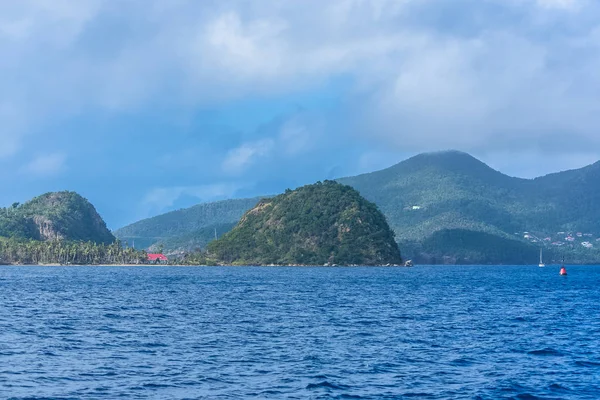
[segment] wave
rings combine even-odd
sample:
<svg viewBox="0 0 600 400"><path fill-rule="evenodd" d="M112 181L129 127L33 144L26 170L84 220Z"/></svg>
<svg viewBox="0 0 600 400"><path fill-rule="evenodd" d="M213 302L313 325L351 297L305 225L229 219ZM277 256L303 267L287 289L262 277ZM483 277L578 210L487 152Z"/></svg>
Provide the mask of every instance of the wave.
<svg viewBox="0 0 600 400"><path fill-rule="evenodd" d="M565 355L561 352L557 350L550 348L547 348L543 349L530 351L526 354L532 355L539 356L563 356Z"/></svg>
<svg viewBox="0 0 600 400"><path fill-rule="evenodd" d="M348 389L348 387L344 385L339 385L332 383L328 381L321 381L323 382L316 383L312 383L307 385L306 388L307 389L311 390L324 388L327 389L341 390Z"/></svg>

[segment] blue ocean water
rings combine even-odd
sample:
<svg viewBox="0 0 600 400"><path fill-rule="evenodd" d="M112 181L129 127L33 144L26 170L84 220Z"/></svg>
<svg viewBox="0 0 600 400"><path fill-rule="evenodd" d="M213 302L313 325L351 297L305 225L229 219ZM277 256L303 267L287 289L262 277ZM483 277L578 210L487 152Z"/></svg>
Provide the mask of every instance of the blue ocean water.
<svg viewBox="0 0 600 400"><path fill-rule="evenodd" d="M0 398L26 399L43 398L75 399L120 398L142 399L251 398L308 398L539 399L600 399L600 267L571 266L567 277L558 276L558 267L425 267L406 268L114 267L6 267L0 267Z"/></svg>

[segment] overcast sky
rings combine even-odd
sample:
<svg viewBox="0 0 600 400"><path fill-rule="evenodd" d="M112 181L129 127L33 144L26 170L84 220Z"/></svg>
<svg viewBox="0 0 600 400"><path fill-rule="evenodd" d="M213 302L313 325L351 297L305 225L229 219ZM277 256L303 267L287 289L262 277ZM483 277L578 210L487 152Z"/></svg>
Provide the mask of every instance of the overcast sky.
<svg viewBox="0 0 600 400"><path fill-rule="evenodd" d="M509 175L528 177L581 166L600 160L600 3L596 0L238 0L0 0L0 183L0 202L4 205L52 190L76 190L93 202L112 228L172 209L218 199L276 193L306 183L381 169L420 152L448 149L465 150Z"/></svg>

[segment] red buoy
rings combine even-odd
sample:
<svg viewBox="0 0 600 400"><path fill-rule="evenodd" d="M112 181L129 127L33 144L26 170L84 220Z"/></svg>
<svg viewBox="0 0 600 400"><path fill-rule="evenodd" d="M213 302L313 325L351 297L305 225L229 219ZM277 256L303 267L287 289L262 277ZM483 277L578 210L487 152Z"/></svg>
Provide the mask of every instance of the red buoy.
<svg viewBox="0 0 600 400"><path fill-rule="evenodd" d="M565 267L563 265L560 270L560 275L565 276L567 275L567 272Z"/></svg>

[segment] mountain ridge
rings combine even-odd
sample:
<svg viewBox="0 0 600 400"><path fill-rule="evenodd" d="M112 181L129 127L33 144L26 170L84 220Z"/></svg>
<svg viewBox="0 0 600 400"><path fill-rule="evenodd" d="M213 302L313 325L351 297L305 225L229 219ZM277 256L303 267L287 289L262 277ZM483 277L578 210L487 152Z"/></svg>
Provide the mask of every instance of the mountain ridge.
<svg viewBox="0 0 600 400"><path fill-rule="evenodd" d="M494 169L471 155L460 151L446 151L420 154L384 169L351 177L340 178L335 181L352 186L368 200L376 204L385 215L389 224L395 232L397 241L409 251L420 249L419 243L431 243L431 239L436 232L458 232L469 231L482 233L479 240L485 235L493 235L506 240L517 240L533 247L542 245L548 247L552 243L536 243L524 238L526 232L534 232L535 236L541 238L551 237L551 242L560 242L566 246L556 250L564 251L568 246L573 253L582 251L555 234L562 231L573 232L585 231L600 238L600 178L600 161L582 168L558 172L531 179L512 177ZM451 236L440 234L434 238L447 240ZM247 209L239 207L238 215L250 208L246 203ZM456 248L444 244L440 242L440 248ZM469 235L462 235L469 240L474 238ZM510 242L507 247L518 248ZM478 253L482 247L477 244Z"/></svg>

